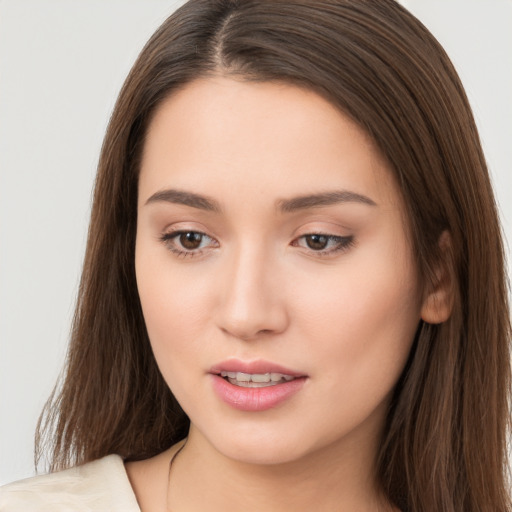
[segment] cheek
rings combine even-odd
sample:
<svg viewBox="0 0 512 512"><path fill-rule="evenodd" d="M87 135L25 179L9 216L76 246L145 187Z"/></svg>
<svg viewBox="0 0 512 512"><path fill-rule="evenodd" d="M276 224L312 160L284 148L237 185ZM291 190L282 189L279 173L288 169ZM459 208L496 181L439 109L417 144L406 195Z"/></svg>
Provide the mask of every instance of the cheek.
<svg viewBox="0 0 512 512"><path fill-rule="evenodd" d="M204 331L205 313L209 309L206 280L194 278L189 273L173 266L168 255L155 255L155 251L147 250L141 242L136 248L136 270L138 290L147 330L156 360L164 376L172 375L172 365L177 360L184 362L201 348L201 340L205 339L198 334Z"/></svg>
<svg viewBox="0 0 512 512"><path fill-rule="evenodd" d="M295 289L296 302L300 328L309 340L315 339L314 357L322 359L324 375L336 386L342 378L344 385L356 388L363 384L375 383L375 389L392 386L400 374L408 356L420 318L420 304L416 274L405 249L401 250L391 246L379 245L379 252L368 249L358 251L347 257L337 271L325 275L325 279L310 280L304 277L302 281L303 290Z"/></svg>

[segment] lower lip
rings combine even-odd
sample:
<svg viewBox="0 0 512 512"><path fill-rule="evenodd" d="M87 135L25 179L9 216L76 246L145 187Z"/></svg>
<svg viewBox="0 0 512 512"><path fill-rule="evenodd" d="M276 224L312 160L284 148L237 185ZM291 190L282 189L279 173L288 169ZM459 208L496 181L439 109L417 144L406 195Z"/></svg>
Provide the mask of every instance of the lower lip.
<svg viewBox="0 0 512 512"><path fill-rule="evenodd" d="M255 412L268 410L280 404L289 399L301 389L305 382L306 378L302 377L286 382L269 386L257 388L250 388L233 385L223 378L218 375L212 375L214 390L223 402L238 410Z"/></svg>

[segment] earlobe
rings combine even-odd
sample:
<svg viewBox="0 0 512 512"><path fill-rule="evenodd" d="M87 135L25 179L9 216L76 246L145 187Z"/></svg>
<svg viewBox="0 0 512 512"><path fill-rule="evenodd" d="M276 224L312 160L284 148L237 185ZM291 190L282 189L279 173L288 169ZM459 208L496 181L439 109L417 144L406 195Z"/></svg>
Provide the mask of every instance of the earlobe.
<svg viewBox="0 0 512 512"><path fill-rule="evenodd" d="M424 322L432 324L438 324L447 320L450 316L453 308L454 296L454 286L455 280L453 275L452 266L450 262L452 245L451 237L448 231L443 231L439 239L440 259L437 263L435 271L435 281L429 285L424 298L421 310L421 317Z"/></svg>

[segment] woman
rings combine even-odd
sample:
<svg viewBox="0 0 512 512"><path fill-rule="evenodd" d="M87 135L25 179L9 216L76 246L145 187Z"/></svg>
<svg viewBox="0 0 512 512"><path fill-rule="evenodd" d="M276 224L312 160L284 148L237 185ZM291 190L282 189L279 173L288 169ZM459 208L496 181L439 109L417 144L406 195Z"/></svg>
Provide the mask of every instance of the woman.
<svg viewBox="0 0 512 512"><path fill-rule="evenodd" d="M6 487L0 502L7 511L50 503L53 510L67 510L79 503L92 509L159 511L208 509L473 511L510 509L505 483L510 329L500 233L491 187L469 105L455 71L440 46L419 22L393 1L195 1L176 11L148 42L124 85L107 132L100 161L87 250L65 381L48 405L39 430L53 450L52 471L79 466Z"/></svg>

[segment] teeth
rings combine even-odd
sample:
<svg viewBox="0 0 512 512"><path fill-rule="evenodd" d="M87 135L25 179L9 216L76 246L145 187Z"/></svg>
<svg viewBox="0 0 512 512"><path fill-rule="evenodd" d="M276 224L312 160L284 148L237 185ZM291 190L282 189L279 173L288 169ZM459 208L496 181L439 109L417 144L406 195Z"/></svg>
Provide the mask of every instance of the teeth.
<svg viewBox="0 0 512 512"><path fill-rule="evenodd" d="M251 375L251 378L252 382L262 383L266 383L270 382L271 378L271 375L268 373L264 374L255 374Z"/></svg>
<svg viewBox="0 0 512 512"><path fill-rule="evenodd" d="M239 381L235 379L228 379L231 384L241 387L250 388L259 388L277 385L278 384L273 382L271 383L261 383L249 381L250 382Z"/></svg>
<svg viewBox="0 0 512 512"><path fill-rule="evenodd" d="M279 373L251 374L240 372L231 372L223 371L219 374L224 378L227 378L233 384L245 387L262 387L267 384L274 385L281 382L293 380L295 377Z"/></svg>

